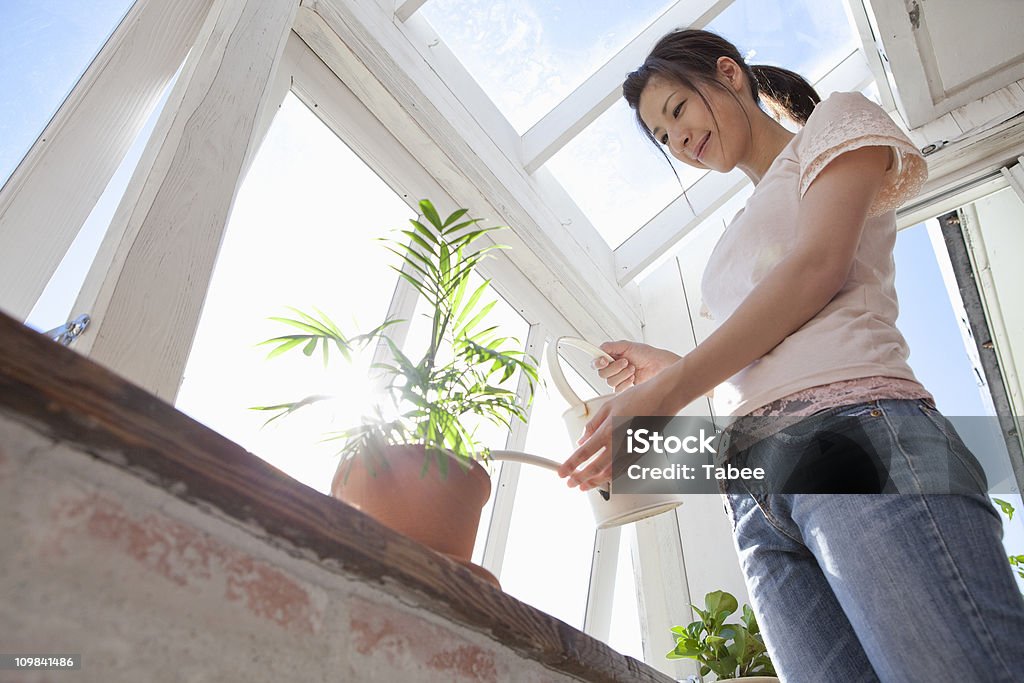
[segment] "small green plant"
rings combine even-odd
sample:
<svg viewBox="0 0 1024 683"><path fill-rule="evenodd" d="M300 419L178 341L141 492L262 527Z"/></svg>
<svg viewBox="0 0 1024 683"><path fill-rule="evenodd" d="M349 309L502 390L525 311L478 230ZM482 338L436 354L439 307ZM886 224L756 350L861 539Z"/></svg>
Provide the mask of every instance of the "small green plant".
<svg viewBox="0 0 1024 683"><path fill-rule="evenodd" d="M348 337L318 309L315 316L292 309L296 316L271 318L298 331L261 342L274 347L267 358L298 348L311 357L320 345L326 366L332 345L348 360L353 352L381 339L390 349L392 361L371 366L381 373L385 391L394 409L388 418L380 405L359 425L328 437L342 441L340 453L344 459L360 454L381 454L388 445L425 445L424 473L435 458L442 473L447 472L447 451L466 464L471 459L486 460L489 452L462 423L472 414L508 427L514 417L525 421L525 412L514 392L499 386L519 370L528 378L531 398L538 377L536 360L518 348L518 340L500 335L497 326L486 326L485 320L497 301L483 303L489 279L470 291L470 278L483 258L503 245L479 246L481 237L502 227L479 227L480 219L466 219L467 209L459 209L442 220L430 200L420 201L422 216L410 221L411 229L397 231L398 237L379 238L401 262L392 268L418 291L429 305L431 330L428 346L422 357L410 359L388 335L388 328L399 320L386 320L368 333ZM277 413L268 422L330 397L311 396L295 402L253 408Z"/></svg>
<svg viewBox="0 0 1024 683"><path fill-rule="evenodd" d="M676 641L676 647L665 656L669 659L693 658L699 662L701 677L713 672L718 679L776 675L775 670L764 645L754 613L747 604L743 606L741 624L725 622L739 608L735 596L723 591L714 591L705 595L705 609L690 605L700 618L685 627L679 626L671 628Z"/></svg>
<svg viewBox="0 0 1024 683"><path fill-rule="evenodd" d="M1022 578L1024 578L1024 555L1008 555L1009 562L1014 571ZM1007 517L1008 522L1012 520L1015 510L1013 506L1008 502L1004 500L994 498L992 499Z"/></svg>

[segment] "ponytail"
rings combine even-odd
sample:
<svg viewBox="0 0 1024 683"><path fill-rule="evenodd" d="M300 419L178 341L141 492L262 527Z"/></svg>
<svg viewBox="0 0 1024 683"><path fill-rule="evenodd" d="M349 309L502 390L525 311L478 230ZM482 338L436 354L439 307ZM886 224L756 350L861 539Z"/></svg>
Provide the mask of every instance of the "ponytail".
<svg viewBox="0 0 1024 683"><path fill-rule="evenodd" d="M786 117L801 125L805 124L814 108L822 99L808 81L795 72L778 67L765 65L752 65L748 67L756 82L755 100L759 95L761 101L777 118Z"/></svg>
<svg viewBox="0 0 1024 683"><path fill-rule="evenodd" d="M626 77L623 86L623 95L630 107L634 109L637 123L647 138L658 145L639 115L639 97L652 75L657 75L680 83L696 91L706 105L711 106L698 84L722 88L735 97L734 93L717 80L717 60L724 55L737 63L747 76L752 97L778 118L785 116L802 125L806 122L820 98L810 83L794 72L774 66L749 66L731 42L712 32L694 29L680 29L663 36L654 47L642 65Z"/></svg>

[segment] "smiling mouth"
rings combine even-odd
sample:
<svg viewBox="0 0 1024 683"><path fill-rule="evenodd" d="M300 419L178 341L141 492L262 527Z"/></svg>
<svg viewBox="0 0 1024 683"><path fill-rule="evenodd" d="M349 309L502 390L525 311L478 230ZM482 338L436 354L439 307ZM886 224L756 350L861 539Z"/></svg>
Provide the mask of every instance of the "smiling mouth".
<svg viewBox="0 0 1024 683"><path fill-rule="evenodd" d="M708 132L696 148L694 156L698 161L702 161L702 157L708 143L710 139L710 132Z"/></svg>

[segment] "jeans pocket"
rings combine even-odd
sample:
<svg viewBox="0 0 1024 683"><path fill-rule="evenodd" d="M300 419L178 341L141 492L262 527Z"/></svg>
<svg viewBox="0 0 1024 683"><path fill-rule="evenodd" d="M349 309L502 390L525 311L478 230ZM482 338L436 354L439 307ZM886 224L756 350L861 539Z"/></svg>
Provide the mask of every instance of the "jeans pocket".
<svg viewBox="0 0 1024 683"><path fill-rule="evenodd" d="M978 493L986 493L988 489L987 477L981 464L963 441L952 423L936 408L932 402L921 398L918 402L918 409L921 414L926 417L929 423L945 437L951 470L955 464L970 477ZM951 486L955 481L951 478ZM967 491L952 491L965 493Z"/></svg>

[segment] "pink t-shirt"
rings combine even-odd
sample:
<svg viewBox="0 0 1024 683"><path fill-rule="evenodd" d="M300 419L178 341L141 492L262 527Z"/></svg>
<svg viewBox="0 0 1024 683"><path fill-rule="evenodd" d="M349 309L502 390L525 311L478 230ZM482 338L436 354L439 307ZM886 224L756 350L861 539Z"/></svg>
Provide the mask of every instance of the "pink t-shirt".
<svg viewBox="0 0 1024 683"><path fill-rule="evenodd" d="M893 253L896 238L895 209L919 191L927 176L927 166L919 151L882 109L859 93L835 93L816 107L806 124L778 155L740 212L725 231L712 253L702 279L702 298L712 318L722 321L729 317L772 267L785 257L795 240L801 198L819 172L840 154L865 146L891 146L896 161L887 172L886 182L871 207L847 282L824 309L762 358L754 362L715 389L715 403L718 414L740 416L783 397L809 388L861 378L886 377L917 382L907 362L909 350L895 323L898 314Z"/></svg>

